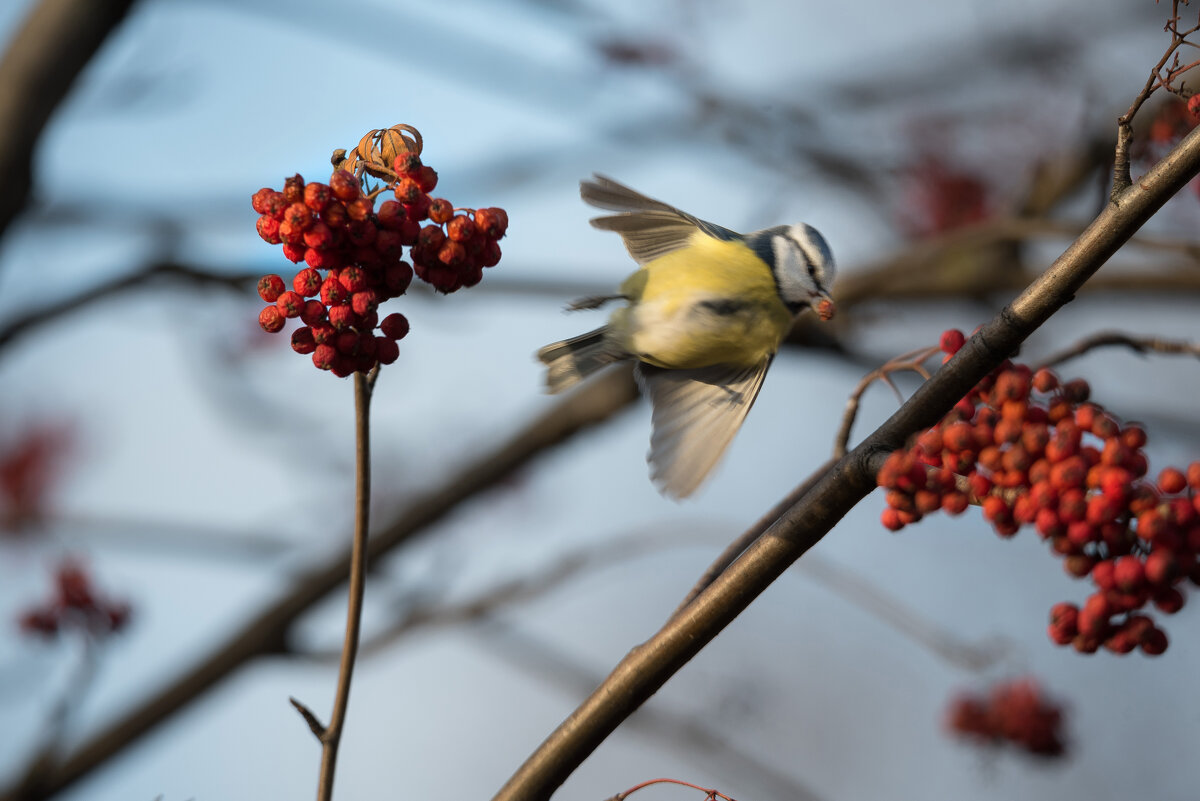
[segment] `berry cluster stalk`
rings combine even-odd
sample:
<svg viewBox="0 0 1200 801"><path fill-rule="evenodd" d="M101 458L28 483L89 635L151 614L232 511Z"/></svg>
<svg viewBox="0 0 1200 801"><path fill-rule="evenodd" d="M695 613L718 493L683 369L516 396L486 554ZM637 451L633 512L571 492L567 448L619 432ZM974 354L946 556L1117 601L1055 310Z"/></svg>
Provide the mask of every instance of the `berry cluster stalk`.
<svg viewBox="0 0 1200 801"><path fill-rule="evenodd" d="M338 751L348 705L351 681L359 644L364 593L367 568L370 485L369 409L373 387L378 372L377 368L369 374L355 373L356 459L355 523L349 566L349 597L344 641L340 661L338 683L329 725L323 726L306 706L294 698L288 699L303 717L322 746L322 754L317 797L318 801L331 801Z"/></svg>
<svg viewBox="0 0 1200 801"><path fill-rule="evenodd" d="M374 370L369 377L360 373L354 374L356 429L356 462L355 527L352 547L347 620L334 707L329 724L322 736L322 757L318 788L318 801L331 801L338 748L345 720L353 669L358 649L367 565L367 542L369 518L370 480L369 412L374 379L379 373Z"/></svg>

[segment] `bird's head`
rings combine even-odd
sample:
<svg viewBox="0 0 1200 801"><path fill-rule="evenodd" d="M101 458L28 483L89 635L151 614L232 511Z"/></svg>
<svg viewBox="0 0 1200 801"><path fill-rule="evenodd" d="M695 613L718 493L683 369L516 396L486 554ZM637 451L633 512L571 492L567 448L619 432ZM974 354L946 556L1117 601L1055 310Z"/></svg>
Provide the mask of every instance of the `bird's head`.
<svg viewBox="0 0 1200 801"><path fill-rule="evenodd" d="M781 300L794 315L807 307L813 308L823 320L833 317L833 305L830 293L836 270L834 258L823 236L813 227L803 222L788 226L778 226L760 231L747 237L752 247L771 267Z"/></svg>

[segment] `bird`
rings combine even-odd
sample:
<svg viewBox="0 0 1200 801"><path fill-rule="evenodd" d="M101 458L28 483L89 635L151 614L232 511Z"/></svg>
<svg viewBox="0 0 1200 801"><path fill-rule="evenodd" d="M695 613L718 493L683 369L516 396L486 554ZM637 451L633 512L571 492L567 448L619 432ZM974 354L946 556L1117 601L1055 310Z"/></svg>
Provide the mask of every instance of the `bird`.
<svg viewBox="0 0 1200 801"><path fill-rule="evenodd" d="M617 213L591 219L593 228L617 232L638 267L619 287L616 294L582 298L568 305L569 310L595 309L613 301L625 301L600 328L541 348L536 356L546 367L546 389L553 394L567 390L589 375L613 363L633 360L635 380L652 405L650 449L647 456L651 480L663 495L676 500L688 497L699 487L723 455L757 397L770 364L798 314L811 308L825 321L835 312L830 290L837 269L825 238L809 224L780 225L744 234L710 223L599 174L580 183L581 198L589 205Z"/></svg>

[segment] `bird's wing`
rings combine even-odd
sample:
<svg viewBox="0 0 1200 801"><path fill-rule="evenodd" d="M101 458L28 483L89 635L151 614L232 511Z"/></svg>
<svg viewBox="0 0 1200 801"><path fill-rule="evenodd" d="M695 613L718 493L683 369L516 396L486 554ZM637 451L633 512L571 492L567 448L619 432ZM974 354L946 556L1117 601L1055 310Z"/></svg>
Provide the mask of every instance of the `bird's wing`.
<svg viewBox="0 0 1200 801"><path fill-rule="evenodd" d="M590 223L596 228L615 231L621 235L629 252L636 262L642 264L686 246L697 231L721 240L741 239L741 234L699 219L665 203L645 196L622 184L597 174L593 179L581 181L581 196L585 202L600 208L620 212L615 215L593 218Z"/></svg>
<svg viewBox="0 0 1200 801"><path fill-rule="evenodd" d="M746 368L720 365L690 370L668 370L641 363L636 366L635 375L642 390L650 399L653 408L651 445L648 458L651 468L651 479L665 495L674 498L685 498L696 489L719 460L740 427L758 394L771 359L767 358L757 366Z"/></svg>

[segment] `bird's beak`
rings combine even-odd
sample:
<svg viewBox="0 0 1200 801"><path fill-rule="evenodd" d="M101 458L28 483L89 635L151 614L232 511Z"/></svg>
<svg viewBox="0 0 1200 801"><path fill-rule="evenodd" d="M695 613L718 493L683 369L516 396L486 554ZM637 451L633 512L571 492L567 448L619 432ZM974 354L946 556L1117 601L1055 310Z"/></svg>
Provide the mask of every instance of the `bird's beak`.
<svg viewBox="0 0 1200 801"><path fill-rule="evenodd" d="M823 321L830 321L834 316L836 308L834 303L828 292L822 291L813 294L812 307L819 318Z"/></svg>

